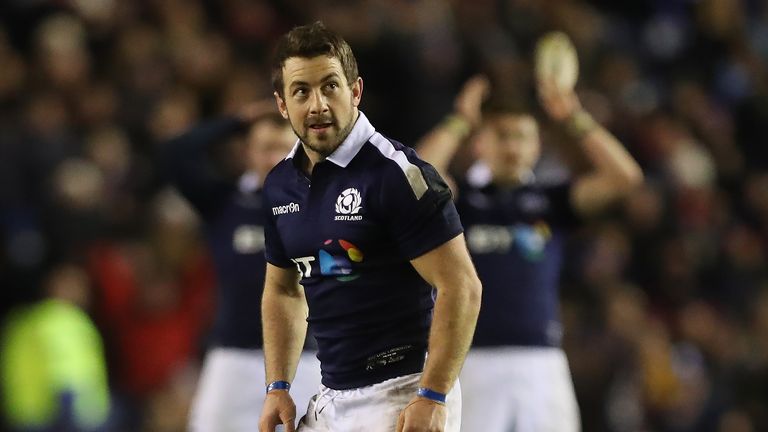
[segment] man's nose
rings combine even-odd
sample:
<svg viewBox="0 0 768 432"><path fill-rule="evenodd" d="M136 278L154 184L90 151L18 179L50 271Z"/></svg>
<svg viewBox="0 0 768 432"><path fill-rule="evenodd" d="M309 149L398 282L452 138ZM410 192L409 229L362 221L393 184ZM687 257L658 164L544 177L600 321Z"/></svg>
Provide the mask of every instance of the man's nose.
<svg viewBox="0 0 768 432"><path fill-rule="evenodd" d="M327 100L321 91L317 90L312 92L310 99L310 114L320 114L328 111Z"/></svg>

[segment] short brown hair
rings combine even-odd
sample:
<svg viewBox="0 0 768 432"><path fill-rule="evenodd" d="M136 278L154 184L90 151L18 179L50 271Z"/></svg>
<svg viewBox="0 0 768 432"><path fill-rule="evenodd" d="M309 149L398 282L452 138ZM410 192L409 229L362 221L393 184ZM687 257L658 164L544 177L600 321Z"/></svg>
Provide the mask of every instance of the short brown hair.
<svg viewBox="0 0 768 432"><path fill-rule="evenodd" d="M312 24L296 27L282 37L277 45L272 68L272 82L274 90L282 97L284 96L283 68L287 59L293 57L311 58L323 55L339 60L349 85L353 84L358 79L358 69L356 60L348 43L339 35L326 28L322 22L318 21Z"/></svg>

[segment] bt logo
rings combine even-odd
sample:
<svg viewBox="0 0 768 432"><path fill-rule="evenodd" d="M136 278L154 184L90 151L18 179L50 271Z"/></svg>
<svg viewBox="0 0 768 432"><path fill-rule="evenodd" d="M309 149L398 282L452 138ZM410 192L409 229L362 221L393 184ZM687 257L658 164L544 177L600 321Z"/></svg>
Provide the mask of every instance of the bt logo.
<svg viewBox="0 0 768 432"><path fill-rule="evenodd" d="M340 239L336 241L329 239L324 242L324 246L332 249L338 246L345 252L344 255L336 255L324 249L318 250L318 257L320 270L320 274L326 276L336 276L337 280L344 282L350 281L358 278L359 274L354 272L353 263L358 263L363 261L364 255L362 251L354 245L346 240ZM314 256L308 256L291 259L296 265L301 275L306 278L311 277L315 268L312 263L317 260Z"/></svg>
<svg viewBox="0 0 768 432"><path fill-rule="evenodd" d="M544 251L552 236L552 232L547 222L539 221L531 225L521 223L509 226L501 225L474 225L469 227L466 232L467 245L470 251L477 254L488 254L492 253L501 254L509 253L514 247L521 256L530 261L538 261L543 257Z"/></svg>

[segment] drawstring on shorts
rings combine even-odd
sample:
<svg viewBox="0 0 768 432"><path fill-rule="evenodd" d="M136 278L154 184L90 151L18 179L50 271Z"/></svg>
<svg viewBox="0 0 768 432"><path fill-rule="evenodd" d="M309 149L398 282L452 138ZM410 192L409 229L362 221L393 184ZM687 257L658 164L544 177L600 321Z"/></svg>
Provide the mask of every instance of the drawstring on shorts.
<svg viewBox="0 0 768 432"><path fill-rule="evenodd" d="M327 407L335 398L339 393L329 388L325 387L319 392L314 408L314 415L316 422L319 414L321 414L325 407ZM334 395L329 395L332 391Z"/></svg>

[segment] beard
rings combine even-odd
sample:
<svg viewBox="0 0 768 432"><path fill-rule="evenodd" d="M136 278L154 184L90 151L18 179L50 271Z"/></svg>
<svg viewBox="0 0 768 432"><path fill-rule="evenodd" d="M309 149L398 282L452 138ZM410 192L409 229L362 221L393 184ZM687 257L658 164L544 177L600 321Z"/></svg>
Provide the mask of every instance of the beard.
<svg viewBox="0 0 768 432"><path fill-rule="evenodd" d="M303 125L304 132L300 133L293 125L291 121L291 126L294 132L300 139L303 145L324 158L329 156L337 149L350 133L354 126L355 120L355 116L346 124L340 128L331 116L326 117L314 118L306 120ZM310 124L326 123L329 124L328 130L322 133L316 133L311 131Z"/></svg>

